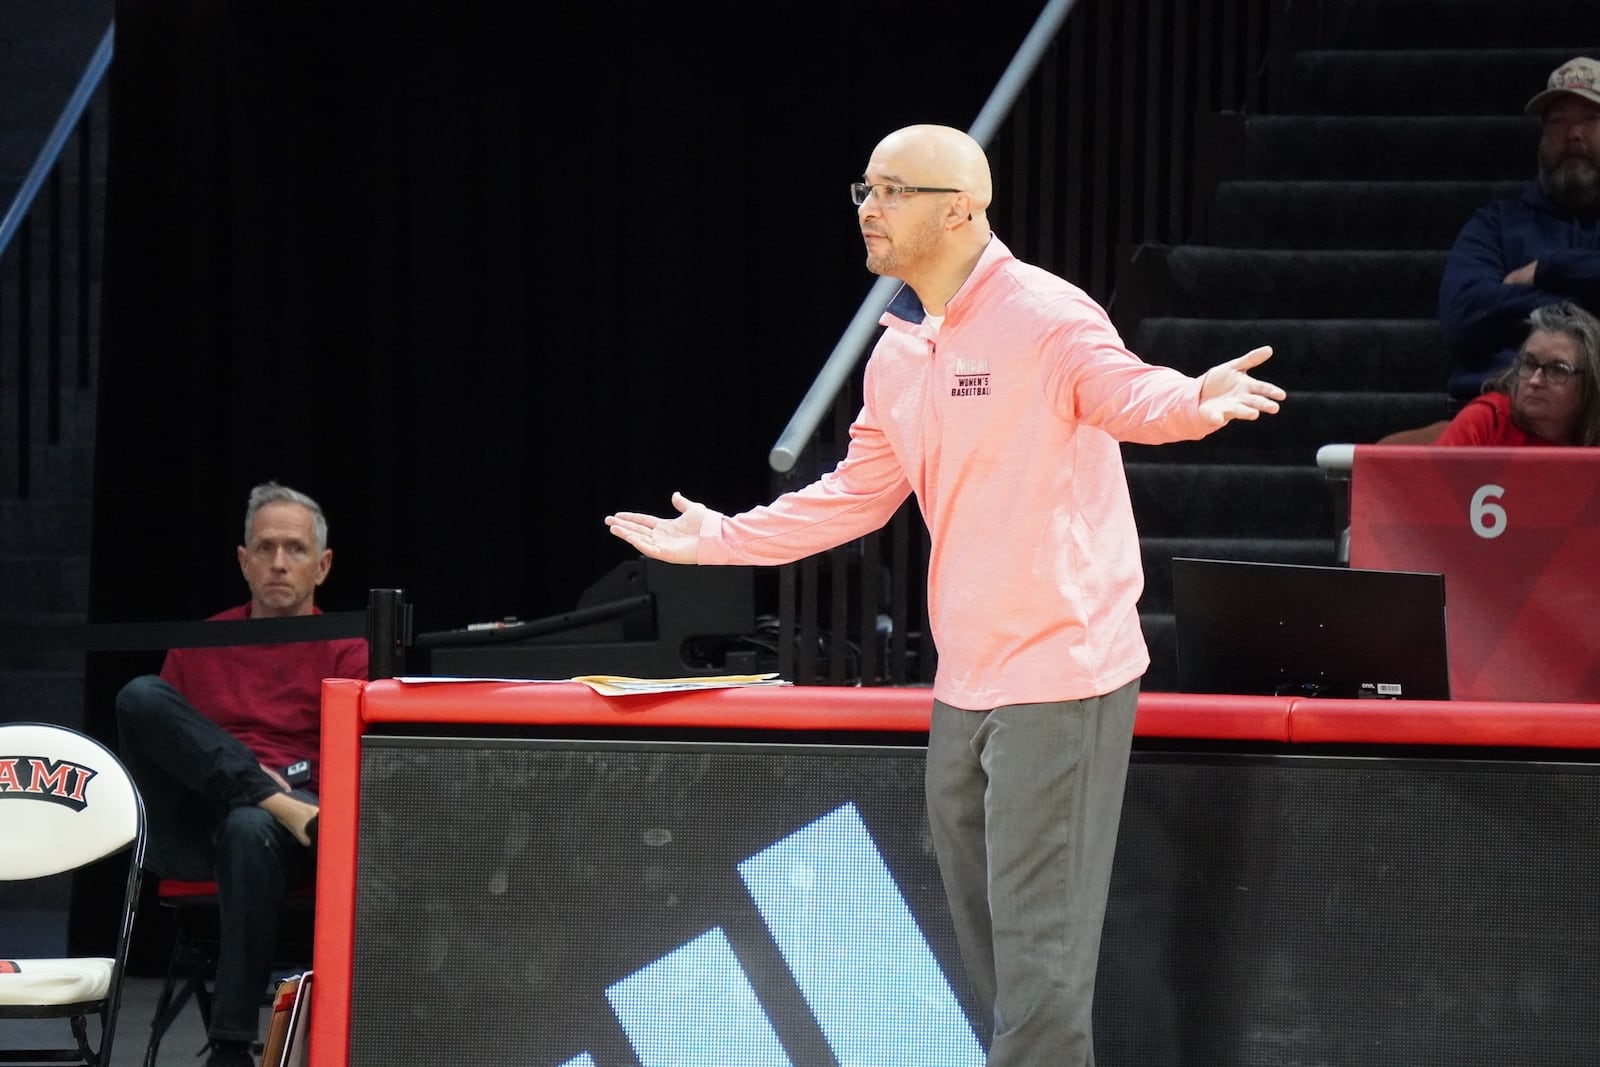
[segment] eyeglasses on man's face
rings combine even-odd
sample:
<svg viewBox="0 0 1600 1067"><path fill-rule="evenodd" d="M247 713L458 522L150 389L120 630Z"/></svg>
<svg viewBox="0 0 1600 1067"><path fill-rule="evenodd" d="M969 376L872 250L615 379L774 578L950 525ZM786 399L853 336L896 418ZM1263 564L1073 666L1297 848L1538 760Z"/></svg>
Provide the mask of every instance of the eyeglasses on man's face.
<svg viewBox="0 0 1600 1067"><path fill-rule="evenodd" d="M961 189L938 187L925 187L856 181L850 185L850 193L853 204L859 207L876 194L880 206L887 208L895 205L901 195L921 193L959 193Z"/></svg>
<svg viewBox="0 0 1600 1067"><path fill-rule="evenodd" d="M1518 356L1515 366L1517 377L1524 380L1531 379L1536 372L1542 372L1546 383L1557 387L1564 386L1583 371L1578 368L1561 361L1540 362L1526 352Z"/></svg>

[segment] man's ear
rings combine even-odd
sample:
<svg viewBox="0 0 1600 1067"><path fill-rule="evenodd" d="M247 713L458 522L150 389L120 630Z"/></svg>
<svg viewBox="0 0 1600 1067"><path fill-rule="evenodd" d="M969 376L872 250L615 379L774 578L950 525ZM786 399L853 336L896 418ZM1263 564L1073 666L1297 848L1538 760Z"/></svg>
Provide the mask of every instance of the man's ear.
<svg viewBox="0 0 1600 1067"><path fill-rule="evenodd" d="M971 208L971 200L969 195L965 193L959 193L952 199L949 211L949 217L952 223L959 223L964 215L966 221L972 221L973 215Z"/></svg>
<svg viewBox="0 0 1600 1067"><path fill-rule="evenodd" d="M332 556L332 549L324 549L319 560L319 569L315 585L320 586L324 582L331 568Z"/></svg>

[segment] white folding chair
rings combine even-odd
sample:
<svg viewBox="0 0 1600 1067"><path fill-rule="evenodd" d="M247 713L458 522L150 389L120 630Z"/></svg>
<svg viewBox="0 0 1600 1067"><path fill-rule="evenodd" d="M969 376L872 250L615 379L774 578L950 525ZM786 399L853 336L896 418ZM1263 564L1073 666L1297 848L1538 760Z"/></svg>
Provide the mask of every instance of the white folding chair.
<svg viewBox="0 0 1600 1067"><path fill-rule="evenodd" d="M106 746L71 728L45 723L0 723L0 880L18 882L69 873L127 851L127 870L114 955L35 959L10 957L0 943L0 1034L6 1020L67 1019L75 1046L0 1048L0 1063L109 1067L128 951L139 895L145 840L143 801L122 762ZM88 1017L99 1016L98 1043L90 1039Z"/></svg>

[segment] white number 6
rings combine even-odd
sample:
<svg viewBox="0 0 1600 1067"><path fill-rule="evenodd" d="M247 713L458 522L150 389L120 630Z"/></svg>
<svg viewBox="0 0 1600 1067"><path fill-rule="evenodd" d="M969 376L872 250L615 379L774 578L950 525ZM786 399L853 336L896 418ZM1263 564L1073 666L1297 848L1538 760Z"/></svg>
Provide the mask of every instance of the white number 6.
<svg viewBox="0 0 1600 1067"><path fill-rule="evenodd" d="M1474 494L1471 501L1470 520L1474 533L1485 539L1492 539L1501 535L1507 527L1507 519L1505 510L1497 501L1504 492L1503 487L1491 483L1480 487Z"/></svg>

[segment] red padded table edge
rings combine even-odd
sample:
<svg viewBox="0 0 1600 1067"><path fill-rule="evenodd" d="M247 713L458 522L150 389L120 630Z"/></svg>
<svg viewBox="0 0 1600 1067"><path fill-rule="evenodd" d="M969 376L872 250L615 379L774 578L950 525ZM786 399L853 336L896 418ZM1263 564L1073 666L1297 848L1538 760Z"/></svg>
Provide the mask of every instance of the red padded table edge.
<svg viewBox="0 0 1600 1067"><path fill-rule="evenodd" d="M602 696L583 684L490 681L408 682L391 679L368 683L361 699L362 722L509 724L545 723L620 726L926 732L933 695L926 687L766 686L618 697ZM1288 741L1287 718L1292 699L1285 697L1145 693L1140 696L1135 731L1142 736Z"/></svg>
<svg viewBox="0 0 1600 1067"><path fill-rule="evenodd" d="M1289 719L1292 700L1287 697L1151 692L1140 694L1135 723L1135 736L1153 737L1262 741L1285 743L1290 740Z"/></svg>
<svg viewBox="0 0 1600 1067"><path fill-rule="evenodd" d="M347 1067L350 1013L360 738L369 723L559 724L612 726L926 732L932 696L928 688L779 686L620 697L603 697L582 684L464 681L428 683L329 679L323 683L322 780L310 1059L318 1067ZM1318 699L1149 692L1140 695L1135 730L1137 736L1305 743L1417 744L1600 749L1600 705Z"/></svg>
<svg viewBox="0 0 1600 1067"><path fill-rule="evenodd" d="M1305 698L1294 698L1289 715L1289 740L1295 744L1335 743L1446 745L1566 749L1600 748L1600 705L1584 704Z"/></svg>
<svg viewBox="0 0 1600 1067"><path fill-rule="evenodd" d="M927 731L931 691L919 688L795 686L762 686L614 697L600 695L584 684L565 682L467 681L432 682L389 679L368 683L362 698L361 715L364 722L508 724L556 724L612 726L745 728L795 730Z"/></svg>

